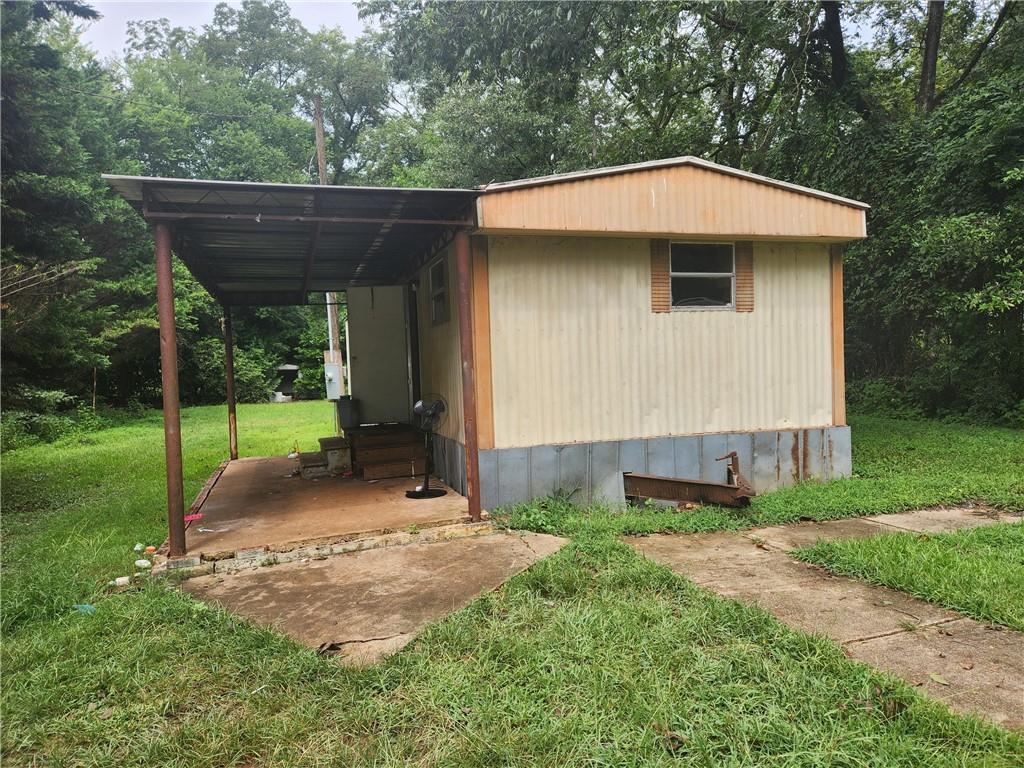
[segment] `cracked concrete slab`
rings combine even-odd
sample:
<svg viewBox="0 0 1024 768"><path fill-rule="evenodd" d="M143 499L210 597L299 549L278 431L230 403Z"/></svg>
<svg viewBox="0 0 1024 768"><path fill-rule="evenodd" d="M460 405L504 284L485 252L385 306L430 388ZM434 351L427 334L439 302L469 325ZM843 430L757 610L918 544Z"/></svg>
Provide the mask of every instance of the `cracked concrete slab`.
<svg viewBox="0 0 1024 768"><path fill-rule="evenodd" d="M898 676L962 713L977 715L1008 728L1024 729L1024 634L1005 628L994 629L954 612L894 590L830 574L822 568L793 560L787 552L825 538L862 538L901 531L947 531L1016 519L984 508L958 507L846 520L767 527L738 533L668 534L627 539L639 553L728 598L762 607L780 620L804 632L823 635L844 646L848 656Z"/></svg>
<svg viewBox="0 0 1024 768"><path fill-rule="evenodd" d="M795 561L777 549L759 547L749 538L727 533L733 540L731 547L720 541L710 551L688 537L669 535L649 536L631 543L640 552L723 596L758 605L790 625L807 633L825 635L841 643L903 630L909 626L925 625L957 618L957 614L919 600L900 592L830 575L818 567Z"/></svg>
<svg viewBox="0 0 1024 768"><path fill-rule="evenodd" d="M773 526L746 531L744 535L748 538L759 538L778 549L789 550L810 546L822 539L866 538L893 531L868 519L852 518L848 519L820 522L807 522L789 525Z"/></svg>
<svg viewBox="0 0 1024 768"><path fill-rule="evenodd" d="M405 646L428 624L464 607L481 594L496 588L537 561L558 551L567 540L536 533L496 532L485 536L361 551L304 562L298 562L225 575L202 576L182 583L182 588L199 599L216 602L235 613L288 634L305 645L339 655L346 664L369 665Z"/></svg>
<svg viewBox="0 0 1024 768"><path fill-rule="evenodd" d="M1008 522L1020 519L1020 515L1013 515L983 506L969 505L971 506L942 507L869 517L865 520L902 530L926 533L935 533L950 532L966 528L972 528L1000 522Z"/></svg>
<svg viewBox="0 0 1024 768"><path fill-rule="evenodd" d="M955 621L913 631L848 644L846 648L851 657L901 677L933 697L943 700L954 710L982 716L1009 729L1024 730L1024 634L966 618L961 618Z"/></svg>

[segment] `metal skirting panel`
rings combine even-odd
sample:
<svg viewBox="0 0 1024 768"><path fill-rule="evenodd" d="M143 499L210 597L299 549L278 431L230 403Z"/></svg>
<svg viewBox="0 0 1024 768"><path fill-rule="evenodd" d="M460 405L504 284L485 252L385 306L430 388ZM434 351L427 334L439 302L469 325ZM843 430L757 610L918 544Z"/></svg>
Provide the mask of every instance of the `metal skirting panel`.
<svg viewBox="0 0 1024 768"><path fill-rule="evenodd" d="M725 433L484 450L480 452L480 477L483 508L492 509L560 492L568 494L577 502L603 501L624 502L622 472L633 471L675 477L726 482L726 465L714 459L734 450L740 456L741 470L759 494L806 480L828 480L851 476L851 432L847 425L786 431L768 431ZM461 476L442 476L452 488L465 488L464 451L459 443L435 436L435 451L439 441L446 441L445 452L457 450L462 459Z"/></svg>
<svg viewBox="0 0 1024 768"><path fill-rule="evenodd" d="M466 453L464 444L445 436L434 433L432 437L432 443L434 467L433 474L440 477L450 488L465 496L466 492Z"/></svg>

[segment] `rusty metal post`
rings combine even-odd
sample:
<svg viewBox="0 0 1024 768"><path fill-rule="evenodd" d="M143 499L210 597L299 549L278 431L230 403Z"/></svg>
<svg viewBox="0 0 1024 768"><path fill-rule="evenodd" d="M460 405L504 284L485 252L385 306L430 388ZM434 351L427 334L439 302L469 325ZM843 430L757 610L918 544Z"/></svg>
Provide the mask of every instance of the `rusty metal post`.
<svg viewBox="0 0 1024 768"><path fill-rule="evenodd" d="M466 487L470 516L473 521L479 521L481 517L481 503L479 481L479 465L474 347L471 298L472 294L471 255L469 232L464 229L458 229L454 238L454 249L456 272L462 376L463 406L463 416L466 446Z"/></svg>
<svg viewBox="0 0 1024 768"><path fill-rule="evenodd" d="M171 230L167 224L155 224L154 230L163 404L167 490L167 505L169 536L169 556L174 557L185 555L185 533L178 373L171 243Z"/></svg>
<svg viewBox="0 0 1024 768"><path fill-rule="evenodd" d="M237 420L236 415L235 380L234 376L232 319L230 306L224 305L223 310L223 323L225 350L225 373L229 436L229 460L238 460Z"/></svg>

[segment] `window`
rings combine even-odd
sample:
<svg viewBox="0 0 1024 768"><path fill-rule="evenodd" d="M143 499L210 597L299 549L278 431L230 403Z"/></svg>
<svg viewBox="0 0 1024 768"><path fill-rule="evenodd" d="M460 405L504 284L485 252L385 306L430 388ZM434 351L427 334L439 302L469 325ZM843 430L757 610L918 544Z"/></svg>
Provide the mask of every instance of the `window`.
<svg viewBox="0 0 1024 768"><path fill-rule="evenodd" d="M445 260L441 259L429 268L429 287L430 315L432 324L437 325L449 320L446 266Z"/></svg>
<svg viewBox="0 0 1024 768"><path fill-rule="evenodd" d="M672 308L704 308L715 307L728 308L733 306L735 291L735 260L733 243L683 243L673 242L670 246L670 287Z"/></svg>

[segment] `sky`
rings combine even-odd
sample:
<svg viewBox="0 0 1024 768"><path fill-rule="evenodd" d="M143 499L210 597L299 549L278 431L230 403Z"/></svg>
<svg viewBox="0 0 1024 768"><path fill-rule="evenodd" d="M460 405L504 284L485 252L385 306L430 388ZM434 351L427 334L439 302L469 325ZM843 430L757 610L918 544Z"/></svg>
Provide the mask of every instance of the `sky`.
<svg viewBox="0 0 1024 768"><path fill-rule="evenodd" d="M95 0L89 4L102 14L102 19L89 23L82 39L103 58L121 55L126 38L127 22L132 21L166 18L175 26L198 27L211 21L216 3L203 0L179 0L175 2L159 2L155 0L123 0L111 1ZM358 9L354 3L337 0L287 0L293 15L308 29L314 31L323 26L341 27L347 38L353 39L362 32L364 25L358 18ZM230 6L240 7L241 2L228 2Z"/></svg>

